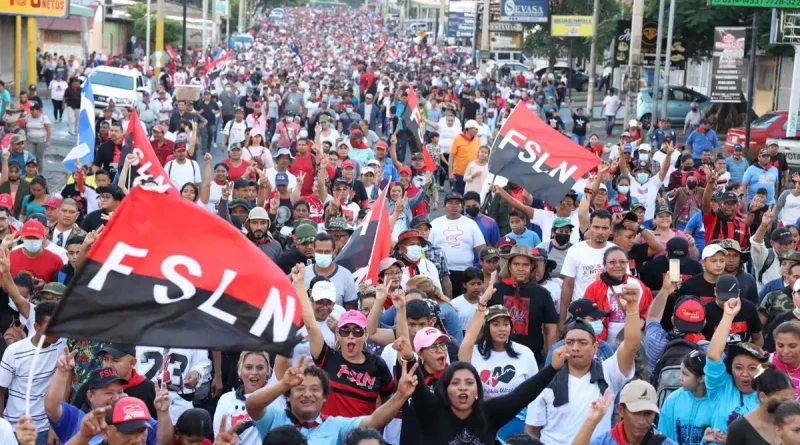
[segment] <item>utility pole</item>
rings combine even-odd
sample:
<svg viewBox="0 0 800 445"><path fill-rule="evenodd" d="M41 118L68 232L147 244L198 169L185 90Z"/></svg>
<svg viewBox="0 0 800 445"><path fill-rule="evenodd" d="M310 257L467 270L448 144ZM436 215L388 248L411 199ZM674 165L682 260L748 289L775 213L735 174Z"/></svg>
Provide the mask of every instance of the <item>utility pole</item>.
<svg viewBox="0 0 800 445"><path fill-rule="evenodd" d="M38 79L36 65L37 59L36 55L38 26L36 17L29 17L27 20L27 57L28 73L27 83L30 85L35 85Z"/></svg>
<svg viewBox="0 0 800 445"><path fill-rule="evenodd" d="M218 21L219 23L219 14L217 10L217 0L213 0L211 5L212 11L212 21L213 23L211 29L212 29L211 34L211 46L216 46L219 41L218 37L219 29Z"/></svg>
<svg viewBox="0 0 800 445"><path fill-rule="evenodd" d="M588 89L586 109L590 120L593 117L595 88L596 64L597 42L597 30L599 23L600 0L594 0L592 26L592 37L590 51L590 58L588 70Z"/></svg>
<svg viewBox="0 0 800 445"><path fill-rule="evenodd" d="M400 0L398 4L399 8L399 31L401 39L404 35L405 31L404 26L406 14L406 3L410 0Z"/></svg>
<svg viewBox="0 0 800 445"><path fill-rule="evenodd" d="M665 59L665 77L662 94L661 116L668 116L667 110L670 79L671 60L672 52L672 42L674 30L674 25L675 11L677 0L670 0L669 23L668 22L667 45Z"/></svg>
<svg viewBox="0 0 800 445"><path fill-rule="evenodd" d="M209 0L202 0L202 25L201 23L202 28L201 33L202 48L202 52L203 58L207 48L207 42L208 44L207 35L208 23L207 23Z"/></svg>
<svg viewBox="0 0 800 445"><path fill-rule="evenodd" d="M181 62L183 62L185 56L186 58L187 52L188 35L187 28L187 10L188 0L183 0L183 36L182 51Z"/></svg>
<svg viewBox="0 0 800 445"><path fill-rule="evenodd" d="M657 36L655 61L654 66L654 78L651 90L652 103L651 116L651 123L650 127L654 132L658 121L658 100L657 100L659 88L660 68L662 41L662 24L664 20L665 0L660 0L659 5ZM669 71L665 70L665 77L669 77ZM653 150L659 150L661 147L654 147Z"/></svg>
<svg viewBox="0 0 800 445"><path fill-rule="evenodd" d="M759 8L753 8L752 27L750 55L748 77L747 104L747 110L745 120L745 153L749 153L751 138L751 115L753 107L756 58L757 42L757 29Z"/></svg>
<svg viewBox="0 0 800 445"><path fill-rule="evenodd" d="M146 7L146 43L145 54L146 52L145 64L146 68L151 66L150 54L151 32L151 0L147 0Z"/></svg>
<svg viewBox="0 0 800 445"><path fill-rule="evenodd" d="M14 96L19 97L22 80L21 72L22 68L21 50L22 44L22 16L16 16L15 31L15 56L14 87Z"/></svg>
<svg viewBox="0 0 800 445"><path fill-rule="evenodd" d="M239 0L238 21L238 32L239 34L243 33L244 22L244 18L245 0Z"/></svg>
<svg viewBox="0 0 800 445"><path fill-rule="evenodd" d="M157 15L155 41L155 76L157 82L158 80L162 65L164 46L164 0L157 0Z"/></svg>
<svg viewBox="0 0 800 445"><path fill-rule="evenodd" d="M489 57L490 51L489 26L490 20L490 0L484 0L483 3L484 7L482 17L480 18L482 25L480 59L480 67L481 73L485 75ZM478 20L477 16L475 20Z"/></svg>
<svg viewBox="0 0 800 445"><path fill-rule="evenodd" d="M635 114L637 95L640 89L640 85L642 62L641 48L644 7L644 0L634 0L633 5L631 27L631 37L628 68L627 90L625 100L625 126L629 120L635 119Z"/></svg>

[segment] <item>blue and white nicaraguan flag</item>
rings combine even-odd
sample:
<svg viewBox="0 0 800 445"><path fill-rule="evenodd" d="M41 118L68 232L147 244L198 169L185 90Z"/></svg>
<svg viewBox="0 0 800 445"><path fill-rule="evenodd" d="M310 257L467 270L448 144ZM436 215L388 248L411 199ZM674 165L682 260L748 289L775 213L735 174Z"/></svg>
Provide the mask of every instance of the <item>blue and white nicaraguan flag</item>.
<svg viewBox="0 0 800 445"><path fill-rule="evenodd" d="M94 161L95 149L95 106L91 83L87 77L84 84L81 95L81 105L78 120L78 144L67 155L62 162L65 167L68 171L75 172L75 160L79 159L83 166Z"/></svg>

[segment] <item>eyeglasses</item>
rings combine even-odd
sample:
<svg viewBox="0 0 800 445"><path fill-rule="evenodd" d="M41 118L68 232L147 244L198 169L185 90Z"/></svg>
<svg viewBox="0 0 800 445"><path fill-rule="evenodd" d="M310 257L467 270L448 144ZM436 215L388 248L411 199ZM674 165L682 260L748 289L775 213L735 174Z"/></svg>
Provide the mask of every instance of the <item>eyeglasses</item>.
<svg viewBox="0 0 800 445"><path fill-rule="evenodd" d="M562 201L558 204L565 206L569 206L568 207L574 206L574 202L570 201Z"/></svg>
<svg viewBox="0 0 800 445"><path fill-rule="evenodd" d="M433 352L445 352L447 349L447 344L442 342L443 343L437 343L426 348L423 348L423 350Z"/></svg>
<svg viewBox="0 0 800 445"><path fill-rule="evenodd" d="M347 337L351 334L356 338L360 338L364 336L365 332L363 328L358 327L350 328L346 327L342 327L338 329L338 333L340 337Z"/></svg>
<svg viewBox="0 0 800 445"><path fill-rule="evenodd" d="M608 264L612 266L624 266L628 264L628 261L626 260L616 260L614 261L607 261L607 265Z"/></svg>

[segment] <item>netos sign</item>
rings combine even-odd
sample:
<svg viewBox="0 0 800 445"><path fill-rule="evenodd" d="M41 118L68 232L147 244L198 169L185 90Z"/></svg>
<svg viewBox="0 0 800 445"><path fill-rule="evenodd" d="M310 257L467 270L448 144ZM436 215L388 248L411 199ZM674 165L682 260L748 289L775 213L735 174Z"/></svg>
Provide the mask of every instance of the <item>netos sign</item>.
<svg viewBox="0 0 800 445"><path fill-rule="evenodd" d="M0 0L0 15L7 15L50 18L67 18L69 14L69 4L68 0Z"/></svg>

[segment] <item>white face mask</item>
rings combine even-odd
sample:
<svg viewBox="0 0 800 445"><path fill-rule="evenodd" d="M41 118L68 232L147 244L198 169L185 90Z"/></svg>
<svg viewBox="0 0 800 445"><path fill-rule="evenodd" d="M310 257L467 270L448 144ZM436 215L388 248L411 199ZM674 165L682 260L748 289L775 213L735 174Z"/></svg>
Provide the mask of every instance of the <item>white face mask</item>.
<svg viewBox="0 0 800 445"><path fill-rule="evenodd" d="M411 245L406 247L406 255L409 260L416 262L421 258L424 249L420 246Z"/></svg>

